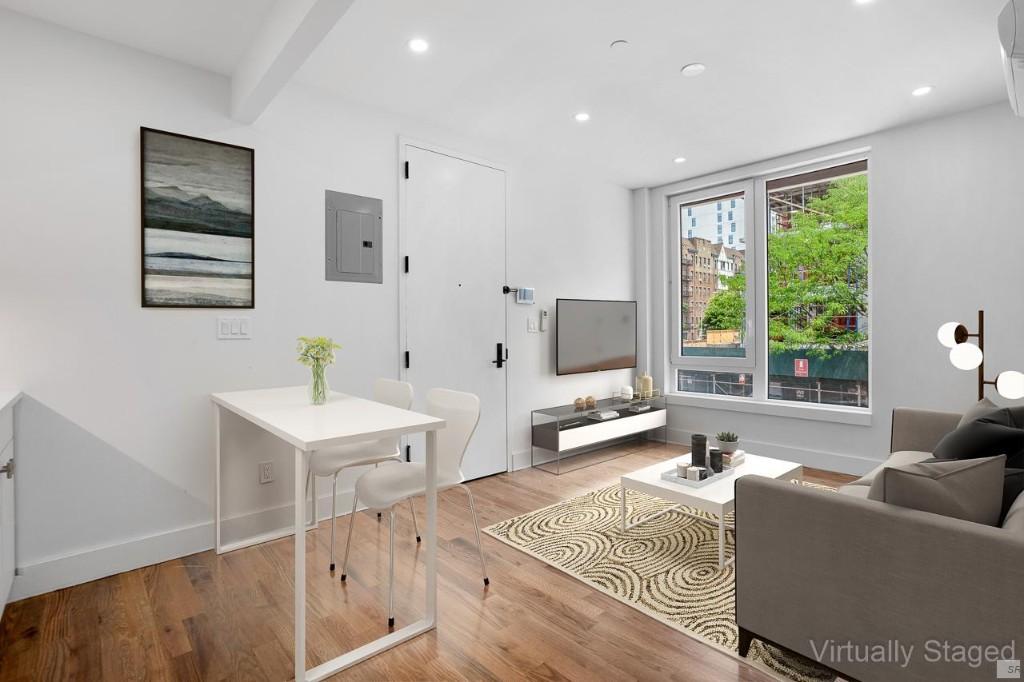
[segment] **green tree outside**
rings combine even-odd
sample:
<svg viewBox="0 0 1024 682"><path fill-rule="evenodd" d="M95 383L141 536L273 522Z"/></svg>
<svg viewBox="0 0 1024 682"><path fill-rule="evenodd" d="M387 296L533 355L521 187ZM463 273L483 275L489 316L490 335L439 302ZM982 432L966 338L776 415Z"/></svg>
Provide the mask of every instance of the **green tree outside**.
<svg viewBox="0 0 1024 682"><path fill-rule="evenodd" d="M868 241L867 207L868 198L867 175L858 175L832 180L825 195L810 200L804 210L792 212L790 228L767 235L769 351L774 352L805 349L811 354L828 355L831 351L856 349L866 341L866 334L850 325L836 324L837 319L853 319L867 313ZM742 272L721 279L726 288L711 297L702 322L707 329L744 329L746 274Z"/></svg>

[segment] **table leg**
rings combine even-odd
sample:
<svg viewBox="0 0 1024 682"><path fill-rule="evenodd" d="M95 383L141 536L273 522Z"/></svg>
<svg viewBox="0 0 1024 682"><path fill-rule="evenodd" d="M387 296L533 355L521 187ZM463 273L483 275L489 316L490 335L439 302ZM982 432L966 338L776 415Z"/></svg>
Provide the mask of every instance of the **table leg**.
<svg viewBox="0 0 1024 682"><path fill-rule="evenodd" d="M295 454L294 498L295 549L294 560L294 609L295 613L294 622L295 641L294 650L294 678L296 682L304 682L306 677L305 658L305 599L306 595L305 574L306 517L305 508L306 495L305 476L307 467L308 453L296 447Z"/></svg>
<svg viewBox="0 0 1024 682"><path fill-rule="evenodd" d="M426 545L425 573L426 577L426 610L425 619L431 627L436 627L437 617L437 435L436 431L427 431L426 436L426 489L425 493L426 503L426 531L425 535Z"/></svg>
<svg viewBox="0 0 1024 682"><path fill-rule="evenodd" d="M620 520L621 530L623 533L627 530L626 525L626 491L625 486L620 483Z"/></svg>
<svg viewBox="0 0 1024 682"><path fill-rule="evenodd" d="M213 413L215 445L215 546L218 555L221 551L222 544L221 537L221 439L220 406L214 402L213 407Z"/></svg>
<svg viewBox="0 0 1024 682"><path fill-rule="evenodd" d="M725 564L725 558L724 553L725 549L725 532L726 532L724 519L724 515L720 515L718 518L718 546L719 568L720 570L724 568Z"/></svg>

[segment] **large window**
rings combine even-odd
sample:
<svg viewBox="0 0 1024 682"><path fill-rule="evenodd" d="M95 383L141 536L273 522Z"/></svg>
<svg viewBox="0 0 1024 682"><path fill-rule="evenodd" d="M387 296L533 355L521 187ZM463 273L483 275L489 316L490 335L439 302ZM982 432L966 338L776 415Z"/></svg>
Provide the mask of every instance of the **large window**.
<svg viewBox="0 0 1024 682"><path fill-rule="evenodd" d="M809 169L805 172L757 178L738 192L735 185L710 190L705 196L682 195L671 202L679 243L679 271L675 302L679 313L673 336L677 335L679 352L670 357L675 369L678 392L865 408L869 407L868 242L868 161L859 161ZM733 210L725 235L719 226L720 208L724 202Z"/></svg>

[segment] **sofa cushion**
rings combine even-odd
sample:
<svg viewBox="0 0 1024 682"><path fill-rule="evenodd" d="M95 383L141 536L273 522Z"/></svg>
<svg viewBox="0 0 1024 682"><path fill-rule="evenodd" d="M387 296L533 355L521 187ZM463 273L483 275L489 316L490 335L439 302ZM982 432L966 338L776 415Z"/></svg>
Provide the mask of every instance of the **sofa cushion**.
<svg viewBox="0 0 1024 682"><path fill-rule="evenodd" d="M857 485L853 483L838 488L838 493L845 495L863 499L867 499L870 488L866 485Z"/></svg>
<svg viewBox="0 0 1024 682"><path fill-rule="evenodd" d="M868 499L875 500L941 515L994 526L999 524L1002 501L1006 456L1000 455L994 457L945 461L933 460L883 468L869 487Z"/></svg>
<svg viewBox="0 0 1024 682"><path fill-rule="evenodd" d="M1022 493L1011 506L1002 524L1002 528L1012 532L1022 538L1024 538L1024 493Z"/></svg>
<svg viewBox="0 0 1024 682"><path fill-rule="evenodd" d="M1008 457L1008 466L1017 467L1024 465L1024 430L1016 425L1010 411L1004 408L993 410L981 417L959 427L942 438L935 448L934 455L937 459L949 460L988 457L1004 454Z"/></svg>
<svg viewBox="0 0 1024 682"><path fill-rule="evenodd" d="M855 486L870 486L875 477L883 468L919 462L933 458L932 453L917 451L899 451L891 454L887 460L873 469L862 477L848 484Z"/></svg>

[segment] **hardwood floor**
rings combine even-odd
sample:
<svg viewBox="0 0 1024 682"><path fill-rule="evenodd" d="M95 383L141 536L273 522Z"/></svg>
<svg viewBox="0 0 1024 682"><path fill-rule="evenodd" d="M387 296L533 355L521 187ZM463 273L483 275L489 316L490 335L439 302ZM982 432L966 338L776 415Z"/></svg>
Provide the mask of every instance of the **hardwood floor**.
<svg viewBox="0 0 1024 682"><path fill-rule="evenodd" d="M0 680L288 680L292 673L292 540L288 538L219 556L209 551L9 604L0 623ZM484 536L491 585L485 589L480 575L471 520L463 492L453 489L439 495L439 629L350 669L336 679L377 680L463 679L614 680L639 679L768 681L768 675L660 623L521 552ZM329 574L329 521L307 535L308 666L313 666L386 633L387 525L366 512L357 515L347 583ZM651 446L619 458L558 476L531 469L472 482L483 526L616 482L619 475L680 453L679 447ZM423 604L423 566L406 508L399 507L396 531L396 627L416 621ZM805 479L834 486L854 478L805 468ZM338 563L350 519L338 518Z"/></svg>

